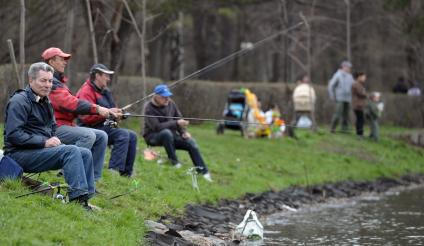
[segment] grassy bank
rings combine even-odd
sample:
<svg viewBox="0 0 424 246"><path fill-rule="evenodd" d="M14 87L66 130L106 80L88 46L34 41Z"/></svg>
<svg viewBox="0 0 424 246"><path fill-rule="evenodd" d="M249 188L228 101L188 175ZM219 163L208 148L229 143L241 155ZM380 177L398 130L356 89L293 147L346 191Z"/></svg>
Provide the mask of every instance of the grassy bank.
<svg viewBox="0 0 424 246"><path fill-rule="evenodd" d="M313 134L307 131L299 132L300 141L287 138L275 140L263 139L247 140L240 137L238 132L227 131L223 136L216 136L213 125L190 126L190 130L196 138L215 181L212 185L199 178L200 194L191 188L191 178L186 173L187 169L192 166L187 154L178 152L184 165L182 169L175 169L168 165L161 165L143 160L141 154L145 146L143 140L139 139L139 154L136 161L136 174L133 180L120 177L106 170L98 188L103 193L91 201L104 209L98 213L87 213L79 206L61 203L48 197L37 195L16 199L14 197L28 191L17 182L8 182L0 184L0 245L131 245L142 244L144 231L143 220L148 219L154 220L164 214L180 214L187 203L213 203L222 198L237 198L248 192L259 192L271 189L280 189L292 185L305 185L351 179L356 180L368 180L383 176L397 176L409 172L424 172L424 151L388 137L389 133L399 132L405 130L385 127L382 131L383 137L379 143L358 139L352 135L338 134L334 135L323 131ZM53 176L55 172L41 174L41 179L48 181L61 180ZM135 188L136 190L128 195L112 200L107 198ZM135 122L131 127L138 130ZM132 180L140 182L137 187ZM164 151L158 147L162 155Z"/></svg>

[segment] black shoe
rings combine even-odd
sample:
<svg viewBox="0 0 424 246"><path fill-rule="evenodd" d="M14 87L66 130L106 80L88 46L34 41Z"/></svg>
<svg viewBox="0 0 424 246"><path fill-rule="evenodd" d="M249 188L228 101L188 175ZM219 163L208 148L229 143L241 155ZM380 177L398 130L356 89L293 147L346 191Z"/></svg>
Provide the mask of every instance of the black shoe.
<svg viewBox="0 0 424 246"><path fill-rule="evenodd" d="M88 204L88 198L89 200L88 194L84 194L84 195L79 196L71 200L70 201L70 202L74 202L79 204L87 211L92 211L92 209Z"/></svg>
<svg viewBox="0 0 424 246"><path fill-rule="evenodd" d="M129 172L125 171L119 171L120 175L121 176L130 178L128 177L131 177L131 174Z"/></svg>
<svg viewBox="0 0 424 246"><path fill-rule="evenodd" d="M89 212L93 212L93 210L91 206L90 207L87 201L83 204L81 204L85 210Z"/></svg>
<svg viewBox="0 0 424 246"><path fill-rule="evenodd" d="M64 174L63 169L60 169L57 174L56 176L58 177L62 177Z"/></svg>

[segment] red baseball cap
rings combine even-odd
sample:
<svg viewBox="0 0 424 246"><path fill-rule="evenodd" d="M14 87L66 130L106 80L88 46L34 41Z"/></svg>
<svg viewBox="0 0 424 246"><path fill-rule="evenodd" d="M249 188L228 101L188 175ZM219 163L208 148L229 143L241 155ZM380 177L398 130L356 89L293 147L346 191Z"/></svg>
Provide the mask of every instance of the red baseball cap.
<svg viewBox="0 0 424 246"><path fill-rule="evenodd" d="M62 57L66 60L70 59L71 55L72 54L64 53L61 49L54 47L52 47L47 49L42 53L41 57L46 61L54 57L54 56L58 56Z"/></svg>

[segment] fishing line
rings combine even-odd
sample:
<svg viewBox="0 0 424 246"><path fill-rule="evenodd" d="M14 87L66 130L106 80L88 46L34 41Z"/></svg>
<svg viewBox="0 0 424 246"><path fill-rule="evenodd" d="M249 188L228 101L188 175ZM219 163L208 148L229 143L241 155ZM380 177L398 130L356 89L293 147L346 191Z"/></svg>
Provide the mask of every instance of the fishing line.
<svg viewBox="0 0 424 246"><path fill-rule="evenodd" d="M253 125L272 126L276 124L272 123L268 123L252 122L233 120L221 119L206 118L188 117L163 116L156 115L136 114L128 113L124 113L123 116L124 119L129 117L146 118L153 118L168 119L172 119L177 120L182 119L190 121L201 121L205 122L210 121L208 122L227 123L237 123L243 125ZM117 123L114 118L110 118L112 119L107 119L104 123L104 125L115 126L116 126ZM288 124L284 124L285 127L300 128L296 126Z"/></svg>
<svg viewBox="0 0 424 246"><path fill-rule="evenodd" d="M177 119L182 119L190 121L207 121L223 123L225 122L230 123L250 124L255 125L273 125L273 123L268 123L250 122L233 120L219 119L207 118L187 117L183 117L163 116L154 115L136 114L131 114L127 113L123 115L125 116L123 117L131 117L150 118L155 118L170 119L174 119L179 120Z"/></svg>

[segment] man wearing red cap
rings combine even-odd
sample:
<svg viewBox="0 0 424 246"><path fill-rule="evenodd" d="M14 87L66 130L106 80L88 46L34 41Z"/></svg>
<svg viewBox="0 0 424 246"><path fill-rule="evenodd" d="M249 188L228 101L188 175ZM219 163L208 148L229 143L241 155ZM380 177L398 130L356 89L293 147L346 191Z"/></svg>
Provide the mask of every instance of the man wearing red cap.
<svg viewBox="0 0 424 246"><path fill-rule="evenodd" d="M58 48L52 47L44 51L41 55L44 61L55 69L53 80L53 86L49 98L53 106L58 128L56 133L61 142L65 144L71 144L90 149L93 157L94 175L95 181L100 179L103 167L108 138L104 131L82 127L77 127L74 122L78 115L100 115L107 118L111 115L118 117L113 111L104 107L81 100L74 96L66 85L67 79L64 75L65 68L71 55L64 52Z"/></svg>

